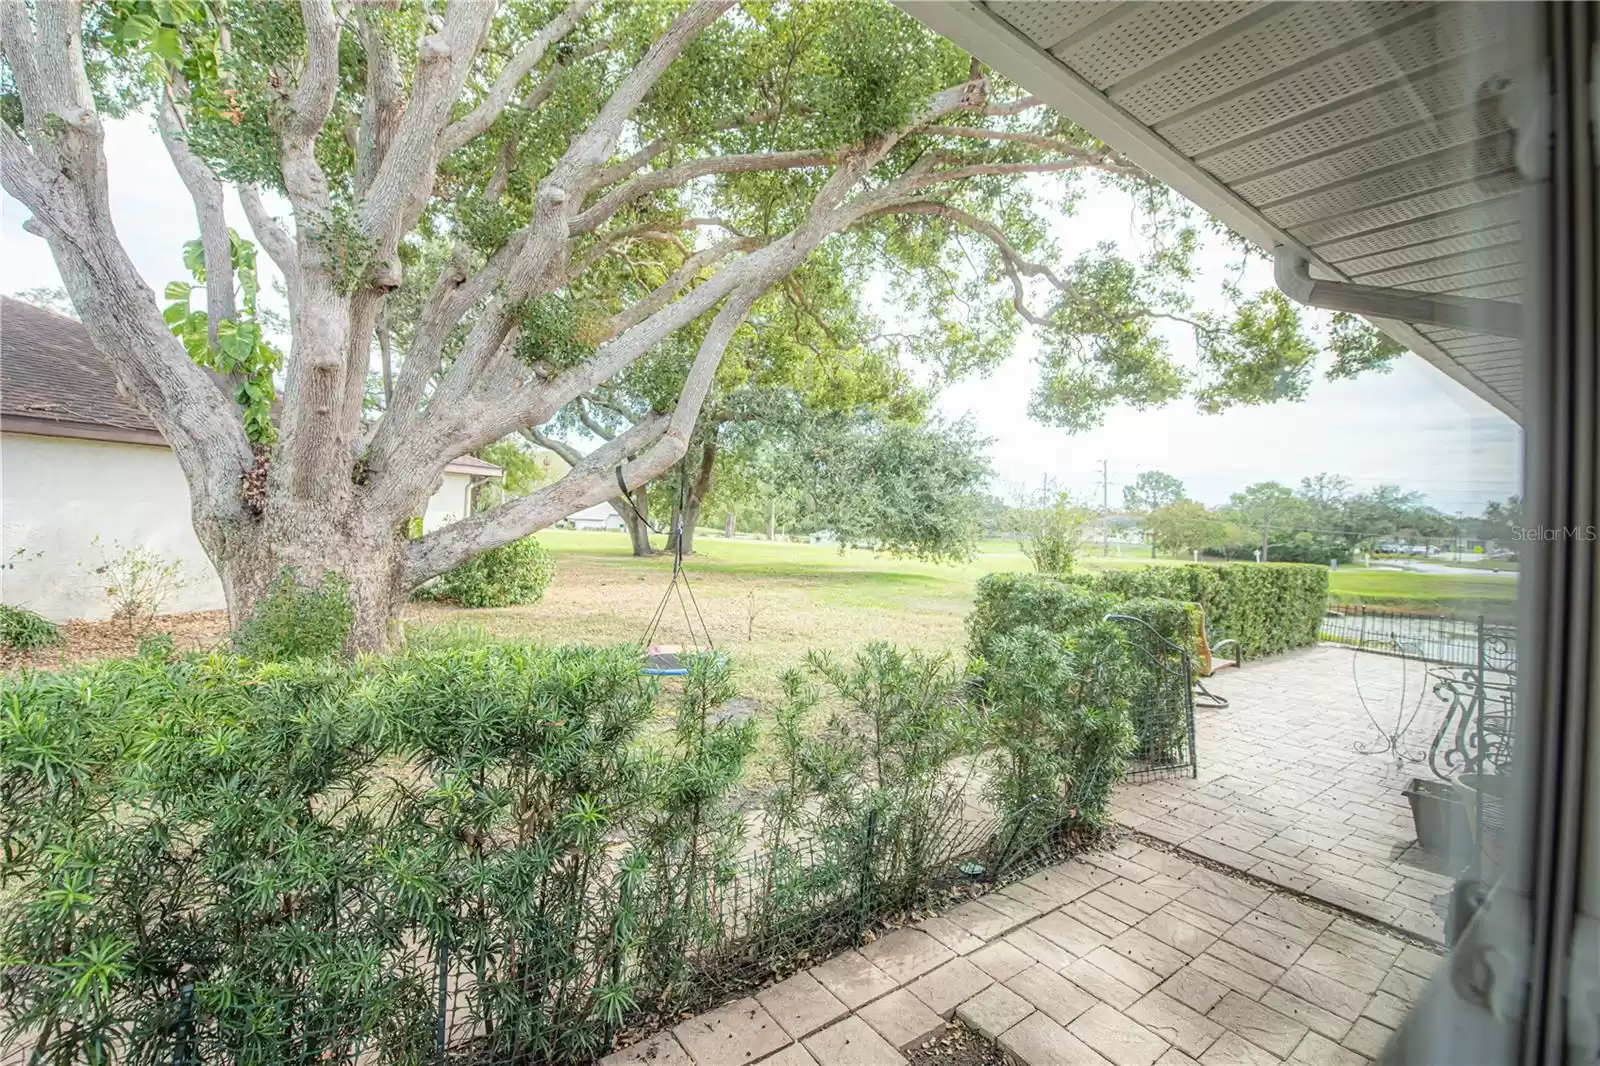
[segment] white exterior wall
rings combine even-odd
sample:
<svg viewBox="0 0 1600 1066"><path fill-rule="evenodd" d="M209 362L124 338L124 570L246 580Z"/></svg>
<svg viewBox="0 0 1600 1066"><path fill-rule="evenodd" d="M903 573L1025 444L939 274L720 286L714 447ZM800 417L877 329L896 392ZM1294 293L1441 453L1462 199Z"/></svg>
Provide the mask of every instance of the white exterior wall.
<svg viewBox="0 0 1600 1066"><path fill-rule="evenodd" d="M470 491L473 479L467 475L446 472L439 488L430 499L423 516L423 530L428 532L470 515Z"/></svg>
<svg viewBox="0 0 1600 1066"><path fill-rule="evenodd" d="M609 502L601 502L579 511L569 516L568 521L574 529L594 531L605 530L620 530L624 528L624 522Z"/></svg>
<svg viewBox="0 0 1600 1066"><path fill-rule="evenodd" d="M54 620L109 617L110 609L100 580L93 572L105 559L93 542L97 534L111 557L134 546L146 547L164 559L181 561L187 585L161 606L164 613L224 608L221 583L192 530L188 487L173 453L165 447L6 433L0 436L0 601L32 609ZM439 491L430 499L423 523L428 530L466 514L470 476L447 472Z"/></svg>

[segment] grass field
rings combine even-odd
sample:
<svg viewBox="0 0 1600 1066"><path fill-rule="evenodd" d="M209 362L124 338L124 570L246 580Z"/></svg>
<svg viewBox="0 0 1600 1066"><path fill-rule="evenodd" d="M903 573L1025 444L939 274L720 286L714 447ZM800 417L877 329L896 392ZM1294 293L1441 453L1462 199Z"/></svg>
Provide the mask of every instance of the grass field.
<svg viewBox="0 0 1600 1066"><path fill-rule="evenodd" d="M801 663L808 649L822 649L846 654L876 640L959 655L965 645L964 617L971 610L976 579L987 573L1028 569L1029 564L1014 541L984 541L972 561L954 565L923 563L830 546L743 540L701 534L688 565L690 585L715 643L733 655L744 691L759 698L776 694L780 673ZM478 626L492 634L554 643L639 641L666 590L671 558L634 559L622 534L552 530L538 535L556 556L556 579L542 602L528 607L474 610L419 604L408 609L408 623L415 628ZM1404 573L1344 568L1330 575L1330 589L1340 600L1410 607L1464 607L1477 600L1511 603L1517 583L1506 578ZM1132 548L1105 558L1095 546L1079 557L1086 569L1149 564L1149 554ZM682 610L674 599L655 637L657 643L690 644Z"/></svg>
<svg viewBox="0 0 1600 1066"><path fill-rule="evenodd" d="M1330 594L1340 602L1391 606L1419 610L1480 610L1489 614L1506 614L1515 602L1518 584L1515 579L1501 576L1483 576L1465 568L1459 574L1440 574L1344 568L1330 574Z"/></svg>

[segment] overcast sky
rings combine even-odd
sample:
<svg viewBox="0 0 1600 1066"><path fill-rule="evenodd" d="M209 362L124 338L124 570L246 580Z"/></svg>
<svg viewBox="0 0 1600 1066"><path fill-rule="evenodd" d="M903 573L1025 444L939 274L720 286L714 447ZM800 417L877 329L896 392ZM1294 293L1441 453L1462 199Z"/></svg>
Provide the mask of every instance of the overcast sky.
<svg viewBox="0 0 1600 1066"><path fill-rule="evenodd" d="M1028 342L1011 359L986 378L956 383L943 395L940 410L953 418L969 412L994 443L991 454L1001 488L1039 485L1046 476L1086 500L1100 501L1102 460L1108 463L1110 500L1142 470L1161 469L1182 479L1195 499L1216 504L1247 483L1269 479L1291 483L1323 471L1344 475L1360 490L1385 482L1420 491L1445 512L1478 513L1486 501L1518 491L1519 432L1511 421L1414 355L1406 354L1391 373L1342 382L1316 381L1305 401L1203 416L1185 402L1155 412L1116 411L1096 430L1074 436L1030 421L1026 409L1034 375ZM168 281L184 277L181 244L197 235L192 206L155 133L142 118L107 122L107 148L112 174L113 212L120 235L136 265L158 294ZM59 276L45 243L21 230L27 210L0 193L0 228L5 252L0 258L0 291L11 293L38 286L60 286ZM1132 241L1130 204L1117 193L1098 193L1056 228L1054 236L1068 259L1101 240ZM1263 266L1248 273L1245 286L1250 292L1270 284L1270 270ZM241 210L230 195L230 221L243 233L249 232ZM1228 260L1219 249L1207 260L1213 281ZM265 256L259 258L264 281L270 284L275 272ZM1182 353L1190 339L1173 333L1173 341Z"/></svg>

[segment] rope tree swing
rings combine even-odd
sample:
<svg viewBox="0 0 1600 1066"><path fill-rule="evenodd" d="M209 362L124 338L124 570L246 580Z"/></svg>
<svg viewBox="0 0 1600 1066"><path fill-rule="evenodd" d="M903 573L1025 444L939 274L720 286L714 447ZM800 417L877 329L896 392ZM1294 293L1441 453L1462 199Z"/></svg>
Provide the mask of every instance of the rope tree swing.
<svg viewBox="0 0 1600 1066"><path fill-rule="evenodd" d="M692 588L684 563L683 517L686 512L685 479L680 476L678 505L670 531L674 557L669 583L639 642L643 650L640 673L645 676L672 677L686 676L690 670L684 656L692 654L716 654L716 649ZM684 618L689 646L652 644L675 593ZM615 471L617 483L634 514L649 532L660 535L662 531L653 526L645 515L640 512L619 465ZM697 641L695 625L697 619L701 641Z"/></svg>

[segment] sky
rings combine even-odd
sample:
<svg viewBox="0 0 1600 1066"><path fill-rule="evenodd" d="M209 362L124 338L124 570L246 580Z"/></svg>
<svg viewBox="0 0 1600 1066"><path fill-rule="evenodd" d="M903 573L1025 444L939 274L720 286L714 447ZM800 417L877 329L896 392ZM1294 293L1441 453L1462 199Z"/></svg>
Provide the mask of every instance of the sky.
<svg viewBox="0 0 1600 1066"><path fill-rule="evenodd" d="M1359 492L1384 482L1423 493L1445 513L1479 514L1485 503L1518 491L1521 435L1512 421L1413 354L1403 355L1390 373L1335 383L1317 379L1303 402L1231 410L1221 415L1201 415L1184 401L1159 411L1114 410L1099 429L1074 435L1031 421L1026 410L1033 381L1032 346L1025 340L1010 358L986 377L954 383L941 396L939 412L950 418L970 415L991 444L997 491L1006 496L1050 482L1087 502L1100 503L1104 470L1106 495L1115 507L1125 486L1145 470L1159 469L1183 480L1191 497L1214 506L1247 484L1270 479L1293 484L1323 471L1345 476ZM148 120L134 117L106 122L114 221L133 262L158 295L168 281L188 277L181 263L182 244L198 234L191 202ZM10 197L0 193L0 291L7 292L61 284L46 243L22 230L28 211ZM1130 201L1120 193L1092 192L1072 216L1059 218L1052 235L1067 260L1104 239L1125 245L1135 240ZM1235 259L1221 249L1210 246L1203 254L1203 276L1215 281ZM1246 272L1246 292L1270 286L1270 269L1263 262ZM230 192L229 221L248 235L242 211ZM276 273L265 255L259 259L265 290L269 292ZM1192 341L1176 332L1171 339L1180 352Z"/></svg>

